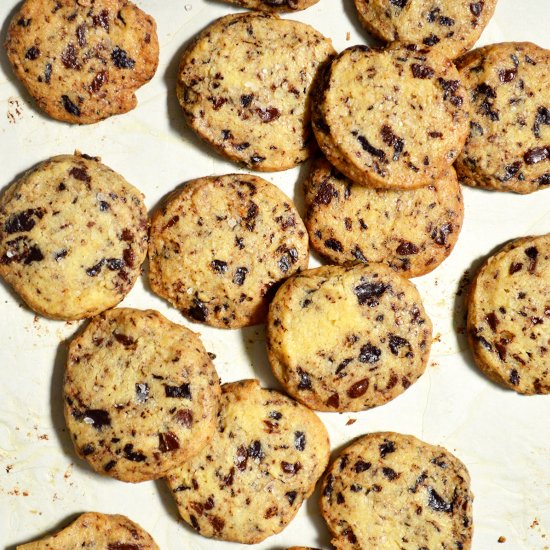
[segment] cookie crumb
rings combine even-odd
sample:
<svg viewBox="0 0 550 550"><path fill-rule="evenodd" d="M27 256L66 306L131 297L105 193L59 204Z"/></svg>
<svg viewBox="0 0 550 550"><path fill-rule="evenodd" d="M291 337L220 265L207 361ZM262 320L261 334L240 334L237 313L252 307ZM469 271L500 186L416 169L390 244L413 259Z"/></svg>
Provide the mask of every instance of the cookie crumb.
<svg viewBox="0 0 550 550"><path fill-rule="evenodd" d="M350 418L346 423L347 427L348 426L352 425L358 420L354 418Z"/></svg>
<svg viewBox="0 0 550 550"><path fill-rule="evenodd" d="M500 536L497 541L499 543L504 543L506 542L506 538L504 536Z"/></svg>

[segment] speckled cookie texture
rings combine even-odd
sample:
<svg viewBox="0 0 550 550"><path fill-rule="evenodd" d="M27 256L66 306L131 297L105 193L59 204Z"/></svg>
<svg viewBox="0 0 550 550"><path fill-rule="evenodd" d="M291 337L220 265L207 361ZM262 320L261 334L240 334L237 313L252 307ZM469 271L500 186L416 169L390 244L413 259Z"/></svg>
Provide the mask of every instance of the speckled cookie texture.
<svg viewBox="0 0 550 550"><path fill-rule="evenodd" d="M497 0L355 0L358 15L361 22L376 37L387 42L401 41L417 43L428 47L432 47L452 59L468 51L475 43L493 15Z"/></svg>
<svg viewBox="0 0 550 550"><path fill-rule="evenodd" d="M436 182L428 186L412 190L380 190L356 184L341 174L325 159L319 158L313 164L310 172L304 183L306 210L305 221L313 248L332 263L339 264L358 261L384 263L405 277L415 277L432 271L450 254L457 241L461 229L464 213L462 194L455 172L452 168Z"/></svg>
<svg viewBox="0 0 550 550"><path fill-rule="evenodd" d="M470 95L472 104L469 136L464 149L455 166L462 183L477 187L525 194L547 188L550 184L550 88L547 83L550 70L550 51L529 43L501 43L475 50L458 60L461 78Z"/></svg>
<svg viewBox="0 0 550 550"><path fill-rule="evenodd" d="M204 536L248 544L257 543L285 528L295 515L303 502L312 492L316 482L327 466L329 455L329 441L326 429L314 413L281 393L261 388L255 379L222 385L222 399L216 434L208 448L180 468L171 472L168 481L183 519Z"/></svg>
<svg viewBox="0 0 550 550"><path fill-rule="evenodd" d="M478 273L472 285L468 301L468 335L477 365L493 380L522 394L550 394L550 234L541 236L521 238L508 243L496 254L490 257Z"/></svg>
<svg viewBox="0 0 550 550"><path fill-rule="evenodd" d="M82 334L71 341L64 383L64 403L67 426L78 454L98 472L124 481L135 482L162 477L170 470L200 452L214 434L220 394L219 380L213 365L198 336L184 327L171 322L156 311L120 308L111 310L94 318Z"/></svg>
<svg viewBox="0 0 550 550"><path fill-rule="evenodd" d="M269 360L274 373L290 395L313 409L327 411L358 411L384 404L403 392L420 377L426 368L432 337L432 325L424 310L420 296L413 284L383 264L360 264L353 266L326 266L303 272L286 282L278 291L270 306L267 328L267 343Z"/></svg>
<svg viewBox="0 0 550 550"><path fill-rule="evenodd" d="M321 75L313 104L313 126L318 143L328 160L344 174L357 183L377 188L410 189L432 184L448 171L464 144L468 131L468 112L469 102L454 64L438 53L413 45L395 44L384 50L370 49L365 46L354 46L342 52Z"/></svg>
<svg viewBox="0 0 550 550"><path fill-rule="evenodd" d="M32 542L23 545L17 546L17 550L73 550L77 548L85 550L160 550L152 538L143 528L123 515L110 515L92 512L81 514L73 523L62 530L51 536Z"/></svg>
<svg viewBox="0 0 550 550"><path fill-rule="evenodd" d="M278 18L275 14L249 12L226 16L216 21L200 34L183 55L180 66L177 87L177 94L187 120L200 137L215 147L221 154L252 169L262 171L276 171L291 168L308 158L313 140L310 128L310 89L320 66L335 53L329 40L307 24Z"/></svg>
<svg viewBox="0 0 550 550"><path fill-rule="evenodd" d="M26 0L11 22L5 45L9 59L18 77L42 110L57 120L79 124L93 123L114 115L124 113L136 107L137 101L134 92L154 76L158 63L159 51L155 21L129 1L123 0Z"/></svg>
<svg viewBox="0 0 550 550"><path fill-rule="evenodd" d="M235 328L259 323L265 320L271 287L280 281L307 267L309 258L307 231L291 200L272 184L256 176L241 174L234 174L217 177L209 177L191 181L178 193L174 195L153 216L149 254L150 262L149 275L152 289L193 320L224 328Z"/></svg>
<svg viewBox="0 0 550 550"><path fill-rule="evenodd" d="M54 157L28 172L7 190L0 199L0 274L32 309L50 318L69 320L90 317L118 304L131 289L138 276L146 254L148 221L142 194L119 175L99 162L98 158L77 154Z"/></svg>
<svg viewBox="0 0 550 550"><path fill-rule="evenodd" d="M337 550L355 550L393 548L404 550L441 549L470 550L473 530L472 515L472 494L469 487L470 479L466 467L454 456L442 447L430 445L411 436L388 432L382 432L363 436L344 449L328 471L323 483L321 502L322 513L333 535L332 543Z"/></svg>
<svg viewBox="0 0 550 550"><path fill-rule="evenodd" d="M317 3L320 0L223 0L225 1L245 8L270 12L279 13L299 11L299 10L303 10Z"/></svg>

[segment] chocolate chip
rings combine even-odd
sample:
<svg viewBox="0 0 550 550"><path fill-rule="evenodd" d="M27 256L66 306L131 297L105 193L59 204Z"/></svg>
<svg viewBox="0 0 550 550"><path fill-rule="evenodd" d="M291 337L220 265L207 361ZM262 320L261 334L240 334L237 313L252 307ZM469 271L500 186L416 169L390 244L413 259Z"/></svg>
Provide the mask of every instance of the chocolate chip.
<svg viewBox="0 0 550 550"><path fill-rule="evenodd" d="M359 305L367 304L370 307L375 307L380 303L376 298L380 298L387 290L391 288L390 286L381 282L377 282L373 283L364 283L354 288L354 292L357 297Z"/></svg>
<svg viewBox="0 0 550 550"><path fill-rule="evenodd" d="M166 432L164 433L159 433L159 448L160 452L164 453L175 450L180 448L179 438L172 432Z"/></svg>
<svg viewBox="0 0 550 550"><path fill-rule="evenodd" d="M355 383L347 389L347 396L353 399L358 398L362 396L367 392L369 385L369 379L365 378Z"/></svg>
<svg viewBox="0 0 550 550"><path fill-rule="evenodd" d="M550 173L546 173L541 176L538 181L541 186L550 185Z"/></svg>
<svg viewBox="0 0 550 550"><path fill-rule="evenodd" d="M293 505L297 496L297 492L295 491L288 491L290 492L286 492L285 495L286 496L288 501L291 506Z"/></svg>
<svg viewBox="0 0 550 550"><path fill-rule="evenodd" d="M404 140L395 135L390 126L384 124L381 129L381 136L384 143L389 146L393 147L394 153L392 158L393 162L398 160L404 148Z"/></svg>
<svg viewBox="0 0 550 550"><path fill-rule="evenodd" d="M485 318L486 321L489 325L493 332L496 332L496 329L499 323L499 321L495 313L496 312L490 312Z"/></svg>
<svg viewBox="0 0 550 550"><path fill-rule="evenodd" d="M115 66L120 69L133 69L135 65L135 61L129 57L126 51L117 46L113 50L111 54L111 58Z"/></svg>
<svg viewBox="0 0 550 550"><path fill-rule="evenodd" d="M91 277L95 277L96 276L100 273L105 261L106 260L102 259L98 263L91 267L87 269L86 270L86 274Z"/></svg>
<svg viewBox="0 0 550 550"><path fill-rule="evenodd" d="M541 105L537 110L533 127L533 132L536 138L541 138L540 131L540 125L550 125L550 109Z"/></svg>
<svg viewBox="0 0 550 550"><path fill-rule="evenodd" d="M338 252L343 252L343 246L341 242L336 239L332 238L325 240L324 243L325 247Z"/></svg>
<svg viewBox="0 0 550 550"><path fill-rule="evenodd" d="M517 386L518 385L520 381L520 377L518 372L516 369L512 369L510 372L509 380L512 384Z"/></svg>
<svg viewBox="0 0 550 550"><path fill-rule="evenodd" d="M338 408L340 404L340 400L339 395L338 393L333 393L326 401L326 405L329 407L337 409Z"/></svg>
<svg viewBox="0 0 550 550"><path fill-rule="evenodd" d="M107 72L105 71L101 71L96 74L89 87L90 91L93 93L97 93L103 86L107 81Z"/></svg>
<svg viewBox="0 0 550 550"><path fill-rule="evenodd" d="M447 223L438 228L433 229L431 233L431 237L435 242L437 244L442 246L447 245L448 235L453 233L453 227L451 223Z"/></svg>
<svg viewBox="0 0 550 550"><path fill-rule="evenodd" d="M54 253L54 258L57 263L67 256L68 252L66 249L63 249L59 251Z"/></svg>
<svg viewBox="0 0 550 550"><path fill-rule="evenodd" d="M403 241L396 249L396 253L400 255L413 255L418 253L419 249L416 245L412 243L407 241Z"/></svg>
<svg viewBox="0 0 550 550"><path fill-rule="evenodd" d="M189 308L187 312L190 317L200 322L205 322L209 314L209 310L201 300L194 296L193 303L193 307Z"/></svg>
<svg viewBox="0 0 550 550"><path fill-rule="evenodd" d="M438 20L439 24L443 26L448 26L446 27L452 26L456 23L455 22L452 18L444 16L440 16Z"/></svg>
<svg viewBox="0 0 550 550"><path fill-rule="evenodd" d="M283 472L294 475L302 468L301 462L297 462L293 464L282 460L281 464L281 468Z"/></svg>
<svg viewBox="0 0 550 550"><path fill-rule="evenodd" d="M550 146L541 147L533 148L527 151L524 155L524 159L527 165L537 164L550 158Z"/></svg>
<svg viewBox="0 0 550 550"><path fill-rule="evenodd" d="M264 110L262 109L256 109L256 112L260 118L263 123L268 123L279 118L280 112L277 108L273 107L269 107Z"/></svg>
<svg viewBox="0 0 550 550"><path fill-rule="evenodd" d="M253 164L258 164L264 161L265 159L266 158L259 155L255 154L250 157L250 162Z"/></svg>
<svg viewBox="0 0 550 550"><path fill-rule="evenodd" d="M136 398L137 402L141 404L146 402L148 400L149 396L149 387L147 383L141 382L143 383L136 383L135 386Z"/></svg>
<svg viewBox="0 0 550 550"><path fill-rule="evenodd" d="M146 456L142 452L138 451L134 451L134 444L126 444L123 449L124 457L128 460L135 462L142 462L146 460Z"/></svg>
<svg viewBox="0 0 550 550"><path fill-rule="evenodd" d="M248 456L256 460L262 460L265 456L260 441L256 440L249 445L248 450Z"/></svg>
<svg viewBox="0 0 550 550"><path fill-rule="evenodd" d="M79 117L81 116L81 112L79 107L72 102L70 98L66 95L62 95L61 98L63 105L64 109L70 114L74 116Z"/></svg>
<svg viewBox="0 0 550 550"><path fill-rule="evenodd" d="M432 487L428 487L428 505L434 510L439 512L452 513L453 509L452 503L447 503Z"/></svg>
<svg viewBox="0 0 550 550"><path fill-rule="evenodd" d="M312 202L315 204L321 204L326 205L330 204L333 198L338 198L338 193L335 189L334 186L326 181L322 182L316 195Z"/></svg>
<svg viewBox="0 0 550 550"><path fill-rule="evenodd" d="M382 470L383 475L389 480L392 481L398 478L400 475L391 468L387 467L383 467Z"/></svg>
<svg viewBox="0 0 550 550"><path fill-rule="evenodd" d="M166 397L171 398L183 398L191 400L192 398L190 387L190 383L185 383L180 386L176 386L164 385L165 389L165 393Z"/></svg>
<svg viewBox="0 0 550 550"><path fill-rule="evenodd" d="M98 14L93 16L92 19L93 25L96 27L101 27L109 33L109 14L108 10L104 9Z"/></svg>
<svg viewBox="0 0 550 550"><path fill-rule="evenodd" d="M383 161L386 161L386 155L384 151L380 149L376 148L370 144L366 137L360 135L356 132L351 132L357 139L361 145L362 149L373 156Z"/></svg>
<svg viewBox="0 0 550 550"><path fill-rule="evenodd" d="M389 337L389 344L390 350L393 355L398 356L400 348L405 347L411 348L409 341L402 337L391 334Z"/></svg>
<svg viewBox="0 0 550 550"><path fill-rule="evenodd" d="M312 388L312 383L309 375L310 374L298 367L297 371L299 378L298 389L301 390L311 390Z"/></svg>
<svg viewBox="0 0 550 550"><path fill-rule="evenodd" d="M382 353L379 348L369 343L368 343L360 348L359 361L363 363L373 364L379 361Z"/></svg>
<svg viewBox="0 0 550 550"><path fill-rule="evenodd" d="M247 448L243 444L237 448L236 457L234 461L236 466L239 471L245 471L247 466L248 454Z"/></svg>
<svg viewBox="0 0 550 550"><path fill-rule="evenodd" d="M330 497L333 491L334 477L332 474L328 474L326 478L325 485L323 489L323 496L328 497Z"/></svg>
<svg viewBox="0 0 550 550"><path fill-rule="evenodd" d="M135 339L127 335L119 333L113 332L113 336L117 342L121 343L124 347L129 348L133 347L137 344L136 343Z"/></svg>
<svg viewBox="0 0 550 550"><path fill-rule="evenodd" d="M210 266L214 272L222 274L226 272L228 268L228 266L227 262L220 260L213 260L210 265Z"/></svg>
<svg viewBox="0 0 550 550"><path fill-rule="evenodd" d="M517 69L513 68L515 69L507 69L499 71L499 80L503 83L508 83L514 80L517 74Z"/></svg>
<svg viewBox="0 0 550 550"><path fill-rule="evenodd" d="M114 460L110 460L104 467L104 471L107 472L109 471L116 466L116 461Z"/></svg>
<svg viewBox="0 0 550 550"><path fill-rule="evenodd" d="M62 53L61 56L61 60L64 66L69 69L79 70L83 67L79 61L77 52L73 43L69 43Z"/></svg>
<svg viewBox="0 0 550 550"><path fill-rule="evenodd" d="M89 443L80 449L81 454L84 456L88 456L94 453L95 451L95 446Z"/></svg>
<svg viewBox="0 0 550 550"><path fill-rule="evenodd" d="M44 211L40 208L36 209L29 209L10 216L5 223L4 229L8 234L12 234L20 232L29 232L35 227L36 222L33 218L35 217L39 219L43 219Z"/></svg>
<svg viewBox="0 0 550 550"><path fill-rule="evenodd" d="M354 465L353 468L356 473L361 473L370 469L372 465L370 462L366 462L362 460L357 460Z"/></svg>
<svg viewBox="0 0 550 550"><path fill-rule="evenodd" d="M215 532L220 533L223 529L225 525L225 521L221 518L217 516L210 516L209 515L208 520L211 524Z"/></svg>
<svg viewBox="0 0 550 550"><path fill-rule="evenodd" d="M89 183L91 182L91 177L88 173L85 167L74 167L69 171L69 175L76 179L84 182Z"/></svg>
<svg viewBox="0 0 550 550"><path fill-rule="evenodd" d="M538 253L538 249L534 246L528 248L524 251L527 256L530 260L530 262L528 268L529 273L534 273L534 272L536 268Z"/></svg>
<svg viewBox="0 0 550 550"><path fill-rule="evenodd" d="M409 0L390 0L390 3L395 6L401 9L402 9L407 5L408 1Z"/></svg>
<svg viewBox="0 0 550 550"><path fill-rule="evenodd" d="M236 270L233 280L233 283L241 287L244 283L247 275L249 271L246 267L238 267Z"/></svg>
<svg viewBox="0 0 550 550"><path fill-rule="evenodd" d="M395 444L394 442L385 439L383 443L379 445L379 449L380 455L381 458L385 458L387 455L396 451Z"/></svg>
<svg viewBox="0 0 550 550"><path fill-rule="evenodd" d="M193 418L193 414L191 410L187 409L181 409L176 412L174 416L176 421L180 424L188 428L192 427Z"/></svg>
<svg viewBox="0 0 550 550"><path fill-rule="evenodd" d="M73 415L77 420L81 420L87 424L91 424L95 429L100 430L104 427L111 426L111 419L108 411L99 409L88 409L82 414L75 414L73 411Z"/></svg>
<svg viewBox="0 0 550 550"><path fill-rule="evenodd" d="M430 47L435 45L440 42L440 38L435 35L436 34L431 34L423 39L422 43Z"/></svg>
<svg viewBox="0 0 550 550"><path fill-rule="evenodd" d="M484 4L483 0L479 2L471 3L470 6L470 10L472 14L476 17L479 17L483 10Z"/></svg>
<svg viewBox="0 0 550 550"><path fill-rule="evenodd" d="M82 24L77 27L76 31L76 35L78 43L80 47L84 47L86 44L86 32L87 28L85 24Z"/></svg>
<svg viewBox="0 0 550 550"><path fill-rule="evenodd" d="M300 431L296 431L294 434L294 445L296 449L296 450L301 451L305 451L304 450L306 446L306 437L304 432Z"/></svg>
<svg viewBox="0 0 550 550"><path fill-rule="evenodd" d="M411 70L414 78L423 79L432 78L435 74L435 72L430 66L414 63L411 66Z"/></svg>
<svg viewBox="0 0 550 550"><path fill-rule="evenodd" d="M31 46L27 51L25 55L25 58L29 60L36 60L40 55L40 51L38 47L34 46Z"/></svg>
<svg viewBox="0 0 550 550"><path fill-rule="evenodd" d="M115 543L109 543L107 546L107 550L142 550L142 546L137 544L127 543L117 542L113 542Z"/></svg>
<svg viewBox="0 0 550 550"><path fill-rule="evenodd" d="M254 97L254 95L252 94L245 94L247 95L242 95L240 96L240 100L241 106L246 108L247 107L250 105Z"/></svg>

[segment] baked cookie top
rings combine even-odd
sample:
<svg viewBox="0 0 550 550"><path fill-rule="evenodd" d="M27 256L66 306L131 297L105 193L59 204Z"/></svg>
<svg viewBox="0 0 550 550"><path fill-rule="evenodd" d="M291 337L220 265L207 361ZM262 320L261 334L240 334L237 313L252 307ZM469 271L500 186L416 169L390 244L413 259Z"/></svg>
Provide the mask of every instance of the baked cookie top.
<svg viewBox="0 0 550 550"><path fill-rule="evenodd" d="M57 120L79 124L89 124L132 109L138 104L134 92L154 76L158 64L159 50L155 21L128 0L26 0L11 22L5 45L9 59L18 77L42 110Z"/></svg>
<svg viewBox="0 0 550 550"><path fill-rule="evenodd" d="M249 544L257 543L285 528L295 515L303 502L313 491L316 482L327 466L329 455L329 440L325 427L314 413L281 393L261 388L256 379L222 385L222 398L216 433L210 445L202 453L171 472L167 479L176 500L181 517L203 536Z"/></svg>
<svg viewBox="0 0 550 550"><path fill-rule="evenodd" d="M277 12L281 13L286 12L290 12L303 10L317 3L320 0L223 0L225 1L245 8L270 12Z"/></svg>
<svg viewBox="0 0 550 550"><path fill-rule="evenodd" d="M376 37L387 42L400 41L411 42L434 48L451 59L455 58L471 49L492 17L498 0L484 0L478 1L462 0L354 0L361 23Z"/></svg>
<svg viewBox="0 0 550 550"><path fill-rule="evenodd" d="M467 324L469 341L477 364L489 377L502 385L523 394L550 394L550 234L540 236L520 238L509 243L487 260L478 273L472 285L468 300L468 317Z"/></svg>
<svg viewBox="0 0 550 550"><path fill-rule="evenodd" d="M128 294L138 276L146 254L148 221L142 193L94 157L78 154L53 157L25 174L6 191L0 199L0 274L33 310L50 318L69 320L90 317L116 305Z"/></svg>
<svg viewBox="0 0 550 550"><path fill-rule="evenodd" d="M314 129L319 145L329 160L343 173L357 183L379 188L410 189L434 183L448 170L462 148L468 132L468 115L469 103L455 67L449 60L429 48L421 49L417 45L394 44L383 50L359 46L350 47L336 57L320 79L320 91L314 105Z"/></svg>
<svg viewBox="0 0 550 550"><path fill-rule="evenodd" d="M461 78L471 98L472 105L469 137L456 165L459 177L463 183L495 190L528 193L546 188L550 183L550 88L547 83L550 70L550 51L529 43L501 43L475 50L458 60Z"/></svg>
<svg viewBox="0 0 550 550"><path fill-rule="evenodd" d="M64 382L64 407L67 426L78 454L98 472L124 481L135 482L162 477L170 470L200 452L214 433L220 393L219 380L213 365L198 336L184 327L171 322L156 311L120 308L108 311L94 318L82 333L71 342Z"/></svg>
<svg viewBox="0 0 550 550"><path fill-rule="evenodd" d="M356 184L334 169L326 159L320 158L313 163L309 174L304 183L306 210L305 221L313 248L332 263L339 264L355 261L385 263L404 277L415 277L432 271L450 254L459 236L464 215L462 193L455 172L452 168L434 184L413 190L379 190Z"/></svg>
<svg viewBox="0 0 550 550"><path fill-rule="evenodd" d="M267 343L269 360L274 373L291 396L313 409L327 411L359 411L384 404L403 392L422 375L426 367L432 338L432 325L424 310L419 294L413 284L383 264L359 265L352 266L325 266L300 273L283 284L270 306L267 327Z"/></svg>
<svg viewBox="0 0 550 550"><path fill-rule="evenodd" d="M248 12L222 17L202 32L184 53L180 66L177 87L177 95L187 120L200 137L215 147L221 154L252 169L262 171L276 171L292 168L309 157L311 143L309 93L319 67L335 53L330 41L310 26L299 22L282 19L270 14Z"/></svg>
<svg viewBox="0 0 550 550"><path fill-rule="evenodd" d="M380 432L361 437L345 448L329 469L323 481L321 511L333 535L332 543L337 550L361 550L369 548L398 548L404 550L447 548L468 550L471 546L473 528L472 519L472 494L469 487L470 479L465 466L446 449L425 443L412 436L388 432Z"/></svg>
<svg viewBox="0 0 550 550"><path fill-rule="evenodd" d="M141 526L122 515L110 515L92 512L88 512L81 515L71 524L55 534L33 542L17 546L17 550L72 550L76 548L87 549L128 550L160 550L150 535Z"/></svg>
<svg viewBox="0 0 550 550"><path fill-rule="evenodd" d="M191 181L173 195L153 216L149 251L150 265L149 276L152 289L193 320L224 328L235 328L264 322L270 296L268 292L273 285L307 266L309 260L307 231L291 200L274 185L258 177L245 174L233 174L217 177L207 177Z"/></svg>

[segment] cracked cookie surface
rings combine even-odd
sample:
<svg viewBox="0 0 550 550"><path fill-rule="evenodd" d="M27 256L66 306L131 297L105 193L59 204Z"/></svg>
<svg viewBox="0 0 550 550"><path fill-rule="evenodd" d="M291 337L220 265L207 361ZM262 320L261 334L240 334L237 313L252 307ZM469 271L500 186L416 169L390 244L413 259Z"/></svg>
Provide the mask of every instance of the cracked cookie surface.
<svg viewBox="0 0 550 550"><path fill-rule="evenodd" d="M155 21L131 2L124 0L26 0L11 22L5 46L11 63L18 77L42 110L57 120L79 124L90 124L114 115L124 113L136 107L137 101L134 92L154 76L158 64L159 50Z"/></svg>
<svg viewBox="0 0 550 550"><path fill-rule="evenodd" d="M471 98L471 111L470 132L464 148L455 165L461 182L468 185L501 191L510 191L523 194L549 188L550 184L550 89L548 85L548 74L550 70L550 52L531 43L501 43L474 50L457 61L461 78Z"/></svg>
<svg viewBox="0 0 550 550"><path fill-rule="evenodd" d="M170 470L200 452L207 444L214 433L220 393L219 379L198 335L182 326L171 322L156 311L121 308L111 310L94 318L82 333L71 341L64 382L65 419L78 455L89 463L96 472L125 481L134 482L160 478Z"/></svg>
<svg viewBox="0 0 550 550"><path fill-rule="evenodd" d="M305 24L280 18L271 14L249 12L222 17L202 32L184 53L180 65L177 87L177 95L187 120L194 131L226 157L257 171L277 171L291 168L309 158L313 138L310 128L310 89L319 67L335 53L330 41L313 28Z"/></svg>
<svg viewBox="0 0 550 550"><path fill-rule="evenodd" d="M467 328L469 341L477 364L484 373L499 384L523 394L550 394L550 234L536 237L526 237L514 240L488 259L476 276L468 297L468 315Z"/></svg>
<svg viewBox="0 0 550 550"><path fill-rule="evenodd" d="M266 333L269 361L275 375L291 396L313 409L327 411L358 411L381 405L393 399L410 387L422 374L426 367L432 339L432 325L424 310L420 296L412 283L382 264L360 265L352 266L325 266L300 273L283 284L270 306Z"/></svg>
<svg viewBox="0 0 550 550"><path fill-rule="evenodd" d="M0 274L33 310L50 318L68 320L90 317L116 305L128 294L141 271L147 248L148 219L142 193L113 171L99 162L98 158L78 154L53 157L28 172L8 188L0 199Z"/></svg>
<svg viewBox="0 0 550 550"><path fill-rule="evenodd" d="M469 488L470 480L466 467L454 456L442 447L430 445L412 436L389 432L379 432L360 437L344 449L329 469L323 481L321 503L322 514L333 535L332 543L337 550L359 550L369 548L399 548L405 550L456 548L468 550L471 546L473 528L472 507L473 496Z"/></svg>
<svg viewBox="0 0 550 550"><path fill-rule="evenodd" d="M464 215L462 194L454 169L450 168L448 173L433 184L413 190L379 190L356 184L341 174L324 159L317 159L312 165L310 173L304 182L306 210L305 222L309 233L312 247L332 263L339 264L355 261L385 263L404 277L415 277L432 271L450 254L459 236Z"/></svg>
<svg viewBox="0 0 550 550"><path fill-rule="evenodd" d="M272 286L307 266L309 260L307 231L292 201L274 185L258 177L245 174L232 174L218 177L209 177L191 181L171 197L153 216L149 251L150 265L149 276L152 289L193 320L224 328L235 328L264 322Z"/></svg>
<svg viewBox="0 0 550 550"><path fill-rule="evenodd" d="M203 536L248 544L257 543L285 528L295 515L305 499L309 497L328 463L329 453L328 434L323 424L313 412L281 393L261 388L256 379L222 385L222 398L216 433L209 447L181 467L172 471L167 479L183 519Z"/></svg>
<svg viewBox="0 0 550 550"><path fill-rule="evenodd" d="M447 59L436 52L413 45L394 44L383 50L359 46L349 48L336 57L319 78L319 85L313 105L313 127L320 147L330 162L348 177L357 183L378 188L411 189L431 184L448 171L464 144L468 132L469 102L455 66Z"/></svg>

